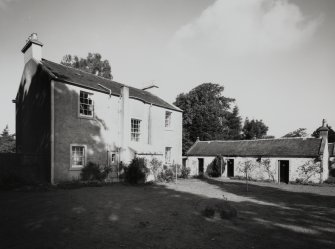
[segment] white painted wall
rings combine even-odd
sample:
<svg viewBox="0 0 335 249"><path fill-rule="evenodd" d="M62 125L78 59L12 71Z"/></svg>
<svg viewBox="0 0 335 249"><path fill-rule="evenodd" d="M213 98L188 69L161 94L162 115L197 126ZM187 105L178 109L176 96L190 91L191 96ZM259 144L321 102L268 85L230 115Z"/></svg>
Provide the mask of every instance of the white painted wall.
<svg viewBox="0 0 335 249"><path fill-rule="evenodd" d="M268 158L262 157L262 160L268 159L270 160L271 170L273 171L275 180L277 183L279 180L279 160L289 160L289 181L294 181L298 178L302 178L303 177L302 173L299 169L299 167L308 162L315 159L311 158L273 158L275 157ZM224 160L234 159L234 176L239 176L244 177L244 173L239 170L248 159L254 164L259 165L251 172L250 176L255 179L262 180L268 180L269 176L261 165L257 162L257 158L249 157L224 157ZM186 166L191 169L190 175L198 175L198 158L204 158L204 172L208 166L216 157L201 157L189 156L186 162ZM318 183L320 179L320 175L317 174L310 178L310 181ZM223 177L227 177L227 164L226 167Z"/></svg>
<svg viewBox="0 0 335 249"><path fill-rule="evenodd" d="M100 126L100 135L93 138L98 143L102 143L106 144L106 150L113 151L117 151L118 147L122 147L121 160L127 164L132 160L135 155L134 148L139 152L144 151L156 153L158 158L164 162L165 147L171 147L171 162L182 164L182 112L175 111L160 107L151 105L139 100L130 98L126 99L125 109L122 97L114 96L110 96L106 94L89 90L75 86L67 85L70 91L75 91L79 97L80 90L87 92L93 93L94 109L94 119L89 121ZM131 141L131 118L141 119L141 136L139 142ZM172 111L171 124L171 128L165 128L165 111ZM151 124L149 127L149 114L151 112ZM149 133L151 133L151 139L149 142ZM88 154L92 152L88 148ZM124 114L124 109L127 113Z"/></svg>

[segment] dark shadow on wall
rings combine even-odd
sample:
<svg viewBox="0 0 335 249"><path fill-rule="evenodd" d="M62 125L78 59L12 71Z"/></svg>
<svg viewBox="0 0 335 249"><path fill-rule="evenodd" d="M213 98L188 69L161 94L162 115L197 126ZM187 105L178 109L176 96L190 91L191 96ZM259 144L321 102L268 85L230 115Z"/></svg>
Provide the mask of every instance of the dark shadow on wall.
<svg viewBox="0 0 335 249"><path fill-rule="evenodd" d="M335 244L333 239L334 221L334 213L325 197L313 201L308 199L318 196L306 194L290 196L293 193L277 191L273 193L266 188L251 189L262 194L263 198L275 205L264 204L256 194L250 199L244 199L244 186L240 184L230 184L218 185L214 182L204 182L192 180L182 182L177 185L170 185L132 186L117 184L109 187L93 188L85 188L73 190L60 190L49 192L22 193L18 192L3 192L0 196L0 228L3 233L2 245L6 248L117 248L200 248L204 249L233 248L333 248ZM238 217L231 220L211 219L204 218L200 213L201 207L205 207L207 203L222 201L222 197L208 198L212 192L224 194L231 193L238 194L241 198L230 202L238 211ZM297 199L297 203L291 202L291 198ZM277 196L267 196L272 194L281 195ZM288 204L285 209L283 203Z"/></svg>
<svg viewBox="0 0 335 249"><path fill-rule="evenodd" d="M20 159L20 165L24 172L30 169L34 172L31 176L33 181L44 181L48 182L50 179L50 141L51 129L50 124L51 120L50 103L50 77L43 69L41 64L37 64L35 61L31 60L25 66L22 77L16 100L16 131L17 155ZM28 178L28 173L25 177Z"/></svg>

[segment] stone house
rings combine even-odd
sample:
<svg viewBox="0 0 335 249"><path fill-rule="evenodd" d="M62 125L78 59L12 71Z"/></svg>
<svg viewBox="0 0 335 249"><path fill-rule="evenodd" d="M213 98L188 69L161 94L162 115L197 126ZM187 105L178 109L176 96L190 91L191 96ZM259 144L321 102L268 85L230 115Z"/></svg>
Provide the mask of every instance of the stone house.
<svg viewBox="0 0 335 249"><path fill-rule="evenodd" d="M334 144L328 144L328 129L325 124L319 129L321 138L289 138L248 140L226 141L201 141L197 140L193 146L188 150L187 155L183 164L191 169L191 175L205 174L207 168L218 155L223 158L222 177L245 177L245 172L243 169L247 163L251 165L249 176L254 179L288 183L297 181L322 182L328 178L329 174L330 161L334 159Z"/></svg>
<svg viewBox="0 0 335 249"><path fill-rule="evenodd" d="M182 111L173 105L168 103L148 90L139 89L50 61L42 58L42 44L38 39L36 34L32 34L23 48L24 60L24 68L18 92L15 100L16 106L16 118L17 152L25 156L24 164L34 163L41 165L40 169L44 178L52 183L74 179L79 177L80 171L87 162L117 166L121 162L127 164L136 156L149 158L156 157L166 164L181 164L182 152Z"/></svg>

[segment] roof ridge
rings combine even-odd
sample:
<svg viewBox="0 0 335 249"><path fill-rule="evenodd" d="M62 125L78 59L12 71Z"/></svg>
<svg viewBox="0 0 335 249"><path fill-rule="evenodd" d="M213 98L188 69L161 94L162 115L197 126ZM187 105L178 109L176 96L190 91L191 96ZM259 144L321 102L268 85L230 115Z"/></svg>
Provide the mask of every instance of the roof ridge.
<svg viewBox="0 0 335 249"><path fill-rule="evenodd" d="M315 139L319 139L321 138L307 137L292 137L288 138L281 138L261 139L244 140L215 140L199 141L200 142L240 142L244 141L248 142L255 141L267 141L284 140L300 140Z"/></svg>
<svg viewBox="0 0 335 249"><path fill-rule="evenodd" d="M42 60L50 62L58 65L61 66L68 68L72 70L75 70L92 76L105 80L115 83L123 85L123 86L132 87L122 83L106 78L103 77L98 75L92 74L94 73L87 72L81 69L77 68L76 68L69 66L59 63L48 60L44 58L42 58ZM140 88L139 90L141 90Z"/></svg>

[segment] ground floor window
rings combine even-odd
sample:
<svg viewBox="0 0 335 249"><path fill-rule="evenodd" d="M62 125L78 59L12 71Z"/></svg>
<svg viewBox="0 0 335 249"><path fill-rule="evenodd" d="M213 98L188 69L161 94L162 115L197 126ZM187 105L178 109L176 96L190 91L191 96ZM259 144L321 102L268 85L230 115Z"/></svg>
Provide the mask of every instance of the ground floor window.
<svg viewBox="0 0 335 249"><path fill-rule="evenodd" d="M86 157L86 146L84 145L71 145L71 168L80 168L84 166L85 165Z"/></svg>
<svg viewBox="0 0 335 249"><path fill-rule="evenodd" d="M171 163L171 153L172 147L165 147L165 163Z"/></svg>

